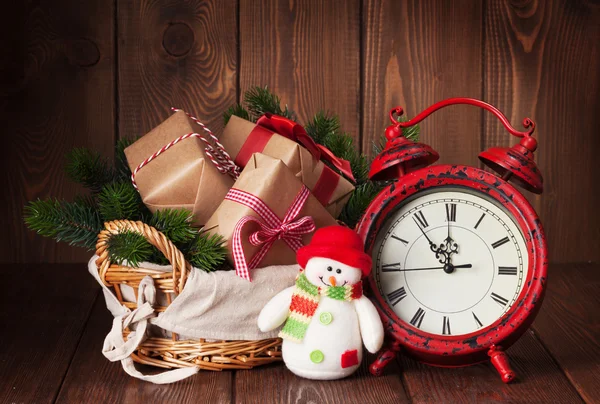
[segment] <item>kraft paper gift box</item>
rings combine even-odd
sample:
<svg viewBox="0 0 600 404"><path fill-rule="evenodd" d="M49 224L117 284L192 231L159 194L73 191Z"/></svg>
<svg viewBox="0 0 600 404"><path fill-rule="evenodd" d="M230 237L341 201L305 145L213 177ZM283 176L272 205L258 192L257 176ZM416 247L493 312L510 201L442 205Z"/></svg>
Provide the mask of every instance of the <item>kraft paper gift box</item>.
<svg viewBox="0 0 600 404"><path fill-rule="evenodd" d="M285 215L304 185L282 161L259 153L254 153L239 177L233 186L232 191L239 190L249 193L260 199L276 214L279 219L283 219ZM229 253L229 261L234 264L232 237L235 228L239 221L246 216L260 217L253 209L235 201L225 199L205 225L203 230L213 234L218 234L224 237ZM306 216L312 217L317 229L325 226L336 225L336 221L311 193L297 216L296 220ZM256 266L261 267L272 265L284 265L296 263L296 253L283 240L276 240L262 261ZM242 243L246 262L250 262L262 247L252 245L249 240L250 235L261 229L257 223L249 222L243 226L240 239ZM312 237L314 232L302 235L302 244L306 246Z"/></svg>
<svg viewBox="0 0 600 404"><path fill-rule="evenodd" d="M238 166L244 167L252 153L258 152L283 161L292 171L311 191L316 198L323 204L333 217L337 218L353 192L354 186L347 180L320 161L314 158L308 150L301 145L264 127L245 120L236 116L232 116L219 139Z"/></svg>
<svg viewBox="0 0 600 404"><path fill-rule="evenodd" d="M153 212L168 208L185 208L193 214L193 224L198 227L204 224L220 204L234 181L229 175L220 173L205 153L205 144L197 137L190 137L179 142L155 158L137 172L135 179L144 204ZM182 111L178 111L147 134L125 149L125 153L129 166L133 172L139 164L151 156L170 142L183 135L194 132L204 134L203 129Z"/></svg>

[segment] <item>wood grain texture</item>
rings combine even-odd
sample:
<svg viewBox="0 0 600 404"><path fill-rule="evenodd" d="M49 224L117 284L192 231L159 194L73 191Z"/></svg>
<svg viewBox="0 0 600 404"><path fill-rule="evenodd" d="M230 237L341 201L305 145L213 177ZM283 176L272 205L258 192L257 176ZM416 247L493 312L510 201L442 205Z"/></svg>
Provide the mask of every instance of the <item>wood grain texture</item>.
<svg viewBox="0 0 600 404"><path fill-rule="evenodd" d="M113 403L226 403L231 401L232 381L232 373L227 371L221 372L214 372L202 371L198 374L182 381L172 384L158 385L138 380L126 374L119 362L113 363L108 361L101 353L104 338L109 331L112 323L112 317L105 305L101 295L93 308L89 323L78 347L57 399L56 403L80 403L89 402L92 397L100 402ZM139 367L142 372L155 373L157 368Z"/></svg>
<svg viewBox="0 0 600 404"><path fill-rule="evenodd" d="M484 402L553 403L577 403L582 401L575 389L530 330L517 343L508 350L511 365L517 374L518 380L508 385L502 382L499 375L490 363L486 363L464 368L449 369L432 367L418 363L406 357L401 358L404 383L412 401L416 403L461 403Z"/></svg>
<svg viewBox="0 0 600 404"><path fill-rule="evenodd" d="M575 265L570 264L561 266L555 265L550 267L548 290L544 303L533 327L542 342L558 363L583 398L589 403L600 402L600 310L600 265L583 264Z"/></svg>
<svg viewBox="0 0 600 404"><path fill-rule="evenodd" d="M319 381L304 379L296 376L280 364L247 371L237 371L235 379L235 391L236 403L303 403L307 402L318 403L401 403L409 402L405 393L396 364L390 365L383 376L375 377L369 373L368 366L374 359L374 355L367 355L363 360L361 367L355 375L345 379L330 381Z"/></svg>
<svg viewBox="0 0 600 404"><path fill-rule="evenodd" d="M594 159L600 149L600 138L596 135L600 120L598 110L600 103L600 9L592 1L571 1L563 0L541 1L534 0L517 2L495 0L485 3L485 99L502 109L516 126L528 115L537 123L536 137L539 141L537 161L544 178L544 194L536 197L529 195L544 224L548 240L551 260L557 262L600 261L600 252L594 241L600 239L600 225L587 225L599 222L600 189L597 185L598 168ZM516 144L517 140L507 135L496 121L485 119L485 147Z"/></svg>
<svg viewBox="0 0 600 404"><path fill-rule="evenodd" d="M389 366L382 377L376 378L368 374L366 368L374 357L367 357L358 373L344 380L323 382L311 381L293 376L282 364L235 372L202 372L182 382L161 386L136 380L126 375L119 364L108 362L100 352L104 338L110 328L112 320L97 285L81 265L0 265L9 288L0 297L0 321L11 326L0 328L0 402L72 402L88 402L90 397L99 402L258 402L262 403L303 402L491 402L558 402L563 403L598 402L599 316L597 312L600 283L600 266L596 264L551 266L548 294L533 328L536 332L529 331L508 352L520 380L506 386L489 363L458 369L435 368L419 364L405 357Z"/></svg>
<svg viewBox="0 0 600 404"><path fill-rule="evenodd" d="M143 135L171 115L170 107L179 107L196 116L218 135L223 129L223 112L236 101L236 2L232 0L190 1L164 0L145 0L133 2L118 2L118 35L119 137L133 137Z"/></svg>
<svg viewBox="0 0 600 404"><path fill-rule="evenodd" d="M482 6L481 2L455 0L451 1L407 1L365 0L363 8L364 39L363 44L364 59L363 82L363 151L371 153L373 140L378 142L389 124L388 111L395 106L403 106L406 117L412 117L435 102L451 97L481 97L482 28L481 23ZM481 110L471 106L452 106L435 113L421 125L421 141L430 145L440 153L440 163L478 165L477 156L480 150Z"/></svg>
<svg viewBox="0 0 600 404"><path fill-rule="evenodd" d="M300 122L304 123L320 110L330 111L339 114L343 129L359 141L359 97L360 13L358 0L340 2L304 0L297 1L275 0L264 1L240 0L240 85L242 92L254 85L268 86L297 113Z"/></svg>
<svg viewBox="0 0 600 404"><path fill-rule="evenodd" d="M12 286L0 293L0 342L0 401L8 403L51 403L55 399L83 331L94 302L100 289L82 264L40 265L20 265L16 270L14 265L1 265L0 270L4 280Z"/></svg>
<svg viewBox="0 0 600 404"><path fill-rule="evenodd" d="M2 28L8 30L0 39L0 47L4 56L0 66L0 118L3 128L3 146L4 156L0 161L0 179L3 189L0 199L0 214L4 221L4 231L11 237L5 237L0 245L0 262L79 262L87 260L89 253L44 239L28 230L23 222L23 206L27 201L50 196L69 199L80 189L64 177L63 169L65 152L75 146L92 148L107 156L112 156L114 141L114 87L113 0L93 0L77 3L61 1L17 2Z"/></svg>

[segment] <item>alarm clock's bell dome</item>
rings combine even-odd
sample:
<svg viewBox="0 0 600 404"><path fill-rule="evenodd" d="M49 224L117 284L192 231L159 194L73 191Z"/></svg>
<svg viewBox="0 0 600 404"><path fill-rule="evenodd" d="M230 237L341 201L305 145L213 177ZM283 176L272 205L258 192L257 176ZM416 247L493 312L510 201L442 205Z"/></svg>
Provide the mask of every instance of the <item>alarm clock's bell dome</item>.
<svg viewBox="0 0 600 404"><path fill-rule="evenodd" d="M369 174L369 178L376 181L397 179L403 175L424 167L431 165L439 159L439 154L432 148L426 144L414 142L403 136L401 128L397 125L392 125L387 128L386 133L387 142L383 151L373 160Z"/></svg>
<svg viewBox="0 0 600 404"><path fill-rule="evenodd" d="M527 135L523 137L520 143L510 148L493 147L479 154L479 158L482 162L502 176L503 179L510 181L523 188L534 193L539 194L543 193L543 178L534 160L534 152L537 147L537 141L532 137Z"/></svg>

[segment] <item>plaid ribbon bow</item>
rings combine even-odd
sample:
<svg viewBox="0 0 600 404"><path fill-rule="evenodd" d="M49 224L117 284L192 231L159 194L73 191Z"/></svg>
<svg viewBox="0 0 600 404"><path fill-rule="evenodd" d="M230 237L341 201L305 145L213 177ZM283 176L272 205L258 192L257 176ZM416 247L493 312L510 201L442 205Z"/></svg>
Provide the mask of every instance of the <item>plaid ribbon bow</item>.
<svg viewBox="0 0 600 404"><path fill-rule="evenodd" d="M259 198L247 192L233 188L226 195L225 199L239 203L252 209L258 214L259 218L248 216L241 218L235 226L232 238L233 257L237 275L244 279L250 280L249 270L257 267L271 248L275 241L282 240L295 252L302 247L302 235L314 232L316 228L313 218L308 216L295 220L310 194L307 187L303 186L282 220ZM244 255L241 235L243 227L247 222L253 222L259 224L260 230L250 235L249 242L254 246L262 246L248 264Z"/></svg>

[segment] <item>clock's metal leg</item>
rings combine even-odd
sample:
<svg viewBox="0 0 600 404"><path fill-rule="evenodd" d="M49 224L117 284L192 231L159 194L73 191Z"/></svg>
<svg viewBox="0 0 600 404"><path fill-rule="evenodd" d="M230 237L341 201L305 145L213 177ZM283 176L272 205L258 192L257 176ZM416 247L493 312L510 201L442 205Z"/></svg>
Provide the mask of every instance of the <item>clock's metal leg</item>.
<svg viewBox="0 0 600 404"><path fill-rule="evenodd" d="M394 360L397 354L400 350L400 345L398 341L394 341L386 347L379 351L378 355L376 359L369 368L370 372L371 373L376 376L380 376L383 372L384 368L393 360Z"/></svg>
<svg viewBox="0 0 600 404"><path fill-rule="evenodd" d="M509 383L515 379L516 375L510 365L508 355L503 350L500 346L493 345L488 352L488 354L491 358L491 362L496 369L500 375L504 383Z"/></svg>
<svg viewBox="0 0 600 404"><path fill-rule="evenodd" d="M383 370L387 364L395 358L396 354L392 349L388 348L384 348L379 352L377 357L375 361L370 365L369 369L372 375L379 376L383 373Z"/></svg>

